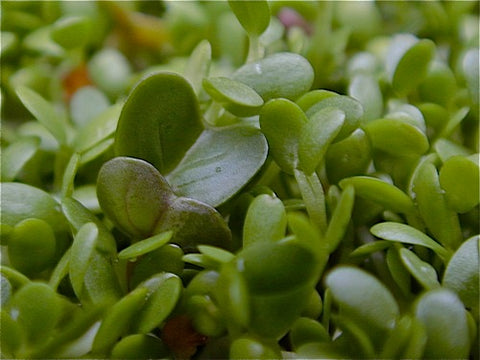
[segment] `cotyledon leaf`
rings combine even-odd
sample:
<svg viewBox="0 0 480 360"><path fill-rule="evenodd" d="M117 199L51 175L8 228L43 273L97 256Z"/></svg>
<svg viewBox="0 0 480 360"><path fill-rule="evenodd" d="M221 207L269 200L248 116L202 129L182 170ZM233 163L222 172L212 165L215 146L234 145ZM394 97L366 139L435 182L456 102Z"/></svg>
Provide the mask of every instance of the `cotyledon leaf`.
<svg viewBox="0 0 480 360"><path fill-rule="evenodd" d="M260 114L260 126L268 141L269 149L276 163L280 166L282 170L289 173L293 173L298 164L298 154L299 140L302 133L303 129L307 122L307 117L300 107L292 101L285 99L273 99L264 105Z"/></svg>
<svg viewBox="0 0 480 360"><path fill-rule="evenodd" d="M242 126L234 126L218 130L205 130L198 140L190 149L175 169L166 177L169 183L178 195L192 198L213 206L218 206L238 192L257 172L265 162L268 149L266 140L262 133L254 128Z"/></svg>
<svg viewBox="0 0 480 360"><path fill-rule="evenodd" d="M144 240L142 240L122 250L118 255L119 259L128 259L135 258L157 249L168 243L171 238L173 234L173 231L168 231L166 232L160 233L153 236Z"/></svg>
<svg viewBox="0 0 480 360"><path fill-rule="evenodd" d="M234 1L228 0L229 4L233 12L242 26L250 36L260 36L267 28L270 21L270 11L268 2L264 0L248 1Z"/></svg>
<svg viewBox="0 0 480 360"><path fill-rule="evenodd" d="M448 259L450 254L445 248L422 232L408 225L394 222L383 222L375 225L370 229L371 233L376 236L386 240L404 243L424 246L431 249L444 259Z"/></svg>
<svg viewBox="0 0 480 360"><path fill-rule="evenodd" d="M386 208L397 212L406 213L410 213L415 209L412 200L405 193L395 186L377 178L366 176L355 176L353 177L347 178L340 181L340 186L343 190L349 185L353 186L357 196L377 202Z"/></svg>
<svg viewBox="0 0 480 360"><path fill-rule="evenodd" d="M27 162L35 155L40 145L40 139L37 137L25 137L13 143L6 148L2 150L1 165L2 172L1 173L1 178L2 182L5 182L14 180Z"/></svg>
<svg viewBox="0 0 480 360"><path fill-rule="evenodd" d="M116 155L121 155L139 158L147 161L154 165L162 174L166 174L175 167L201 134L203 127L200 118L198 100L189 82L179 74L167 72L160 72L149 76L139 82L128 97L120 115L116 132L114 148Z"/></svg>

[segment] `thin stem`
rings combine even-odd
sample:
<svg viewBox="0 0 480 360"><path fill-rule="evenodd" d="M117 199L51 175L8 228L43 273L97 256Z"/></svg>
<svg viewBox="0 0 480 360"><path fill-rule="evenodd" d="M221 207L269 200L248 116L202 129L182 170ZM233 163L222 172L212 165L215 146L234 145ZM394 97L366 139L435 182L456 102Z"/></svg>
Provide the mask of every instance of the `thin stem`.
<svg viewBox="0 0 480 360"><path fill-rule="evenodd" d="M306 175L303 171L295 169L294 175L297 182L308 213L312 221L319 229L322 235L325 234L327 227L327 222L325 198L323 187L315 171L310 175Z"/></svg>
<svg viewBox="0 0 480 360"><path fill-rule="evenodd" d="M264 54L264 48L261 44L258 36L250 36L249 39L249 47L247 59L247 63L253 62L263 58Z"/></svg>
<svg viewBox="0 0 480 360"><path fill-rule="evenodd" d="M218 118L220 117L221 113L223 110L223 108L221 104L213 100L212 101L212 102L208 108L205 112L204 116L205 120L208 124L213 126L217 125Z"/></svg>

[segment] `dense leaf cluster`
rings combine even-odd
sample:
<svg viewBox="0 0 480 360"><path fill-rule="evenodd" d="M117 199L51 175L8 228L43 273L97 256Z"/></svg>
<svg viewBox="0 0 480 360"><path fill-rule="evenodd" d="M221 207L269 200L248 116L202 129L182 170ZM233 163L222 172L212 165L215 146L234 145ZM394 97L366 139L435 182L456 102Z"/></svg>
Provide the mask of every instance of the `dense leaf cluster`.
<svg viewBox="0 0 480 360"><path fill-rule="evenodd" d="M1 36L2 155L1 160L1 284L0 342L2 358L169 358L184 359L427 358L478 359L479 293L479 65L478 2L452 2L206 1L82 1L2 1Z"/></svg>

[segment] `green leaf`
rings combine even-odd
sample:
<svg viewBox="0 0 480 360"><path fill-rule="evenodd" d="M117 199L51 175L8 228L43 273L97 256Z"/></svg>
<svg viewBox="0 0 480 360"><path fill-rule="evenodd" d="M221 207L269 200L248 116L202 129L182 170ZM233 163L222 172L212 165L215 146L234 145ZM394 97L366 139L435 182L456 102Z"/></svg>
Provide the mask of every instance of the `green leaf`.
<svg viewBox="0 0 480 360"><path fill-rule="evenodd" d="M216 246L227 249L231 249L232 245L232 239L230 230L222 216L212 207L199 201L193 199L182 197L177 197L170 205L166 212L160 219L153 233L163 232L170 230L174 231L174 235L170 242L180 245L185 252L196 251L198 245L205 244Z"/></svg>
<svg viewBox="0 0 480 360"><path fill-rule="evenodd" d="M428 290L440 287L440 285L438 281L438 277L436 271L433 266L426 262L421 260L415 253L405 248L400 248L399 253L400 257L404 265L410 273L424 288Z"/></svg>
<svg viewBox="0 0 480 360"><path fill-rule="evenodd" d="M393 155L422 155L428 150L429 146L428 140L425 134L415 126L404 121L395 119L387 119L386 118L372 121L365 125L364 129L372 143L373 147L381 150Z"/></svg>
<svg viewBox="0 0 480 360"><path fill-rule="evenodd" d="M11 144L6 149L2 149L1 166L1 178L2 182L6 182L13 181L19 174L26 163L34 156L38 149L40 144L40 139L36 137L25 137Z"/></svg>
<svg viewBox="0 0 480 360"><path fill-rule="evenodd" d="M165 272L173 273L177 275L181 275L184 269L184 262L181 260L184 253L178 245L174 244L166 244L166 245L144 255L136 261L130 280L131 288L135 287L140 283L158 273Z"/></svg>
<svg viewBox="0 0 480 360"><path fill-rule="evenodd" d="M301 245L290 242L285 243L281 242L261 242L253 244L247 248L243 249L237 256L237 267L243 268L242 273L246 280L249 288L252 293L258 295L262 295L273 294L283 292L290 292L304 285L312 282L317 276L316 270L318 265L312 252Z"/></svg>
<svg viewBox="0 0 480 360"><path fill-rule="evenodd" d="M390 241L383 240L379 240L377 241L373 241L369 243L364 244L355 249L350 255L352 257L358 257L367 256L372 254L378 251L381 251L388 248L392 245Z"/></svg>
<svg viewBox="0 0 480 360"><path fill-rule="evenodd" d="M16 91L19 98L25 106L42 125L44 125L60 144L65 144L67 140L66 133L66 124L64 119L58 115L54 107L37 93L27 87L21 86Z"/></svg>
<svg viewBox="0 0 480 360"><path fill-rule="evenodd" d="M160 217L167 209L175 197L168 183L152 165L139 159L124 157L117 157L105 163L100 170L97 181L97 194L99 202L104 212L118 227L131 236L138 238L144 238L152 235Z"/></svg>
<svg viewBox="0 0 480 360"><path fill-rule="evenodd" d="M245 117L259 114L260 109L264 102L262 98L252 89L248 86L240 82L224 77L212 77L203 79L203 86L206 92L216 101L222 104L228 111L237 116Z"/></svg>
<svg viewBox="0 0 480 360"><path fill-rule="evenodd" d="M122 106L121 104L116 104L106 108L106 109L90 119L84 125L77 133L74 142L74 148L79 152L84 152L114 134L116 129Z"/></svg>
<svg viewBox="0 0 480 360"><path fill-rule="evenodd" d="M202 273L205 275L201 279L209 281L208 285L213 286L211 291L215 295L220 307L225 314L227 320L244 327L248 327L250 320L250 296L246 281L244 277L236 267L233 262L223 264L220 270L220 274L216 273ZM205 293L209 293L207 286L203 285L202 289ZM197 282L190 283L198 286L200 282L196 277ZM193 286L189 284L189 291L193 290Z"/></svg>
<svg viewBox="0 0 480 360"><path fill-rule="evenodd" d="M58 262L51 274L48 284L56 291L62 280L68 275L69 271L69 267L71 248L66 251Z"/></svg>
<svg viewBox="0 0 480 360"><path fill-rule="evenodd" d="M386 70L392 84L393 89L400 94L404 94L409 92L422 82L422 80L426 77L430 63L434 56L435 50L435 45L430 39L424 39L420 40L410 34L399 34L394 37L391 42L386 57Z"/></svg>
<svg viewBox="0 0 480 360"><path fill-rule="evenodd" d="M202 80L207 77L209 72L211 61L212 51L210 43L206 40L201 40L198 44L193 51L192 51L185 67L184 74L185 76L190 82L198 97L200 95L202 88Z"/></svg>
<svg viewBox="0 0 480 360"><path fill-rule="evenodd" d="M138 334L134 334L121 339L112 350L111 357L117 359L154 359L167 358L171 355L162 341L156 337L150 335Z"/></svg>
<svg viewBox="0 0 480 360"><path fill-rule="evenodd" d="M444 194L439 182L437 171L433 164L429 163L425 163L420 166L413 179L413 191L415 195L419 212L431 234L443 245L450 249L456 249L460 244L462 240L462 235L459 220L457 214L448 207Z"/></svg>
<svg viewBox="0 0 480 360"><path fill-rule="evenodd" d="M56 252L56 242L55 235L51 226L43 220L32 218L20 222L15 226L8 243L8 255L11 265L16 269L30 276L34 276L51 266Z"/></svg>
<svg viewBox="0 0 480 360"><path fill-rule="evenodd" d="M249 63L238 69L233 75L232 79L244 83L257 92L263 99L266 102L271 99L280 97L292 100L296 99L311 89L314 77L314 72L312 67L306 59L298 54L284 52L282 53L275 53L255 62Z"/></svg>
<svg viewBox="0 0 480 360"><path fill-rule="evenodd" d="M187 299L187 313L191 318L193 327L197 332L210 337L220 337L226 331L225 325L226 325L222 314L217 306L208 295L195 295Z"/></svg>
<svg viewBox="0 0 480 360"><path fill-rule="evenodd" d="M438 243L422 232L408 225L392 222L385 222L383 223L379 223L370 228L372 234L380 238L391 241L424 246L432 250L444 260L448 259L450 255L448 251Z"/></svg>
<svg viewBox="0 0 480 360"><path fill-rule="evenodd" d="M202 255L203 255L209 260L217 262L220 264L225 263L227 263L234 259L235 256L230 252L219 248L207 245L200 245L199 244L198 249Z"/></svg>
<svg viewBox="0 0 480 360"><path fill-rule="evenodd" d="M328 333L324 327L317 321L313 319L303 317L295 321L289 334L290 341L294 350L297 350L301 346L305 344L324 341L329 343L330 337Z"/></svg>
<svg viewBox="0 0 480 360"><path fill-rule="evenodd" d="M470 346L469 329L468 329L466 313L463 303L460 300L451 290L443 289L436 289L428 292L421 296L416 306L415 315L426 328L427 340L424 355L425 358L436 358L451 359L468 358Z"/></svg>
<svg viewBox="0 0 480 360"><path fill-rule="evenodd" d="M442 282L443 286L456 292L466 307L471 308L478 314L479 304L478 300L479 296L479 236L477 235L465 241L454 254L447 265Z"/></svg>
<svg viewBox="0 0 480 360"><path fill-rule="evenodd" d="M97 227L99 231L99 236L97 244L98 249L108 254L116 254L116 245L114 237L106 227L103 222L99 220L96 216L81 204L78 200L69 197L62 199L62 208L63 212L70 223L75 230L78 231L87 223L94 223Z"/></svg>
<svg viewBox="0 0 480 360"><path fill-rule="evenodd" d="M92 34L92 28L93 24L90 18L81 16L70 16L61 18L54 23L51 32L51 36L54 41L66 49L71 49L84 46L90 39Z"/></svg>
<svg viewBox="0 0 480 360"><path fill-rule="evenodd" d="M92 345L92 353L99 355L107 355L120 337L124 335L128 332L128 328L144 305L148 296L149 289L144 287L140 287L128 294L111 307L102 321Z"/></svg>
<svg viewBox="0 0 480 360"><path fill-rule="evenodd" d="M12 310L18 314L16 319L22 328L27 340L31 343L39 344L46 340L50 337L55 326L61 315L60 300L57 294L46 284L35 282L31 282L18 290L15 294L11 301Z"/></svg>
<svg viewBox="0 0 480 360"><path fill-rule="evenodd" d="M74 188L74 180L80 166L80 156L78 153L74 153L70 158L66 166L62 179L62 186L61 193L62 197L69 197L72 195Z"/></svg>
<svg viewBox="0 0 480 360"><path fill-rule="evenodd" d="M255 338L251 337L244 336L238 338L233 341L230 347L229 358L238 360L243 359L257 359L259 360L276 359L281 357L279 350L275 347L270 344L266 344Z"/></svg>
<svg viewBox="0 0 480 360"><path fill-rule="evenodd" d="M440 138L435 142L433 146L435 150L442 162L446 162L450 157L459 155L466 156L471 154L470 150L448 139Z"/></svg>
<svg viewBox="0 0 480 360"><path fill-rule="evenodd" d="M350 185L354 187L356 195L363 198L377 202L386 208L396 212L405 213L410 213L415 209L412 200L405 193L395 186L380 179L367 176L355 176L344 179L339 182L340 187L343 189Z"/></svg>
<svg viewBox="0 0 480 360"><path fill-rule="evenodd" d="M217 130L206 130L190 149L180 163L166 178L178 195L192 198L213 206L217 206L225 202L246 185L262 166L266 160L268 149L267 143L261 132L254 128L241 126L235 126Z"/></svg>
<svg viewBox="0 0 480 360"><path fill-rule="evenodd" d="M387 250L386 257L386 262L391 275L395 282L401 290L405 296L409 296L411 292L411 278L409 272L405 268L401 260L398 252L394 245Z"/></svg>
<svg viewBox="0 0 480 360"><path fill-rule="evenodd" d="M361 175L365 173L371 161L371 147L369 139L362 129L357 129L348 137L329 146L325 158L325 163L327 176L331 183L336 183L342 179L350 176Z"/></svg>
<svg viewBox="0 0 480 360"><path fill-rule="evenodd" d="M380 118L383 112L383 97L379 83L375 77L369 74L360 73L351 78L348 89L348 95L360 102L364 110L364 118L366 122Z"/></svg>
<svg viewBox="0 0 480 360"><path fill-rule="evenodd" d="M399 309L395 300L391 294L380 281L370 274L362 270L347 266L342 266L336 268L329 273L325 279L325 283L331 291L334 299L338 304L342 315L349 317L356 324L369 333L372 339L384 337L386 333L395 326L399 313Z"/></svg>
<svg viewBox="0 0 480 360"><path fill-rule="evenodd" d="M308 118L311 118L320 110L331 107L343 111L344 115L344 123L340 131L335 138L334 141L338 141L343 139L350 135L353 131L361 126L364 118L364 111L360 102L348 96L343 95L339 95L335 93L331 96L327 93L325 97L318 102L314 104L305 111Z"/></svg>
<svg viewBox="0 0 480 360"><path fill-rule="evenodd" d="M133 326L133 331L138 333L147 334L162 323L171 313L180 298L183 287L179 277L170 273L162 273L164 274L159 274L140 284L138 288L148 288L148 297L144 306L143 306L135 319Z"/></svg>
<svg viewBox="0 0 480 360"><path fill-rule="evenodd" d="M440 185L445 192L445 198L450 208L457 212L462 213L467 212L479 204L480 200L479 190L480 176L480 170L478 164L463 156L453 156L444 162L440 170L439 177Z"/></svg>
<svg viewBox="0 0 480 360"><path fill-rule="evenodd" d="M238 1L230 0L228 2L233 12L242 26L249 35L250 36L257 37L263 33L268 27L270 20L270 11L268 3L266 0L257 0L253 1L249 0L242 0Z"/></svg>
<svg viewBox="0 0 480 360"><path fill-rule="evenodd" d="M307 117L298 105L286 99L274 99L265 104L260 113L260 126L267 139L270 151L276 163L280 166L283 171L292 174L294 170L298 165L298 152L299 142L303 129L307 122Z"/></svg>
<svg viewBox="0 0 480 360"><path fill-rule="evenodd" d="M285 234L287 222L285 209L281 200L276 197L271 196L267 194L263 194L256 197L250 204L245 218L243 230L243 248L258 242L274 242L283 238Z"/></svg>
<svg viewBox="0 0 480 360"><path fill-rule="evenodd" d="M122 250L118 255L118 259L133 259L137 257L145 254L155 250L163 246L169 242L173 235L173 231L167 231L153 236L147 239L139 241L128 247Z"/></svg>
<svg viewBox="0 0 480 360"><path fill-rule="evenodd" d="M131 92L122 110L115 136L115 152L117 156L121 155L135 157L148 161L158 169L162 174L166 174L175 168L187 151L195 142L203 129L200 117L198 101L190 84L186 79L176 73L161 72L150 76L142 80Z"/></svg>
<svg viewBox="0 0 480 360"><path fill-rule="evenodd" d="M300 168L308 175L314 172L317 167L323 160L328 147L338 134L343 126L345 119L345 113L338 109L326 107L320 110L312 115L301 131L298 147L298 160Z"/></svg>
<svg viewBox="0 0 480 360"><path fill-rule="evenodd" d="M83 298L83 291L86 274L88 270L95 251L96 245L98 238L99 231L97 227L94 223L87 223L82 226L76 235L70 251L69 270L69 277L73 288L76 294L79 298Z"/></svg>
<svg viewBox="0 0 480 360"><path fill-rule="evenodd" d="M0 334L0 341L1 351L2 357L9 357L14 358L14 354L18 354L18 350L22 345L24 338L25 334L18 321L12 319L9 313L2 307L0 314L0 327L2 330Z"/></svg>
<svg viewBox="0 0 480 360"><path fill-rule="evenodd" d="M334 210L326 231L325 238L328 244L329 253L332 253L338 246L342 240L347 230L348 225L350 221L354 204L355 192L353 186L347 186L343 191L338 203Z"/></svg>

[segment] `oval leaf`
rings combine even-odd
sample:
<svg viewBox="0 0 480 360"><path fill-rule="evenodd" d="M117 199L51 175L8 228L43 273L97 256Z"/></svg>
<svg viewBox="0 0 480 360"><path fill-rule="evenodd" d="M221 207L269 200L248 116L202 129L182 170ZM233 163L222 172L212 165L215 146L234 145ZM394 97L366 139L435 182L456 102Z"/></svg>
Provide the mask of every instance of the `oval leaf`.
<svg viewBox="0 0 480 360"><path fill-rule="evenodd" d="M297 54L284 52L286 53L277 53L255 62L246 64L237 70L233 75L233 80L239 81L247 85L253 89L262 97L265 102L274 98L284 98L294 100L308 91L312 85L314 77L314 72L312 67L306 59Z"/></svg>
<svg viewBox="0 0 480 360"><path fill-rule="evenodd" d="M113 220L117 226L131 236L139 238L145 238L152 234L160 216L164 213L174 198L174 194L166 181L152 165L142 160L124 157L117 157L105 163L100 170L97 181L97 194L100 205L109 218Z"/></svg>
<svg viewBox="0 0 480 360"><path fill-rule="evenodd" d="M243 230L243 248L258 242L273 242L282 239L285 235L287 219L286 218L286 212L281 200L276 197L271 196L267 194L263 194L256 197L251 203L246 214Z"/></svg>
<svg viewBox="0 0 480 360"><path fill-rule="evenodd" d="M343 266L335 269L327 275L325 282L331 291L334 299L340 306L340 311L347 316L363 329L366 330L375 337L384 336L386 331L388 331L394 327L399 313L399 308L395 300L391 294L380 281L365 271L351 267Z"/></svg>
<svg viewBox="0 0 480 360"><path fill-rule="evenodd" d="M187 151L194 143L202 131L203 127L200 118L198 101L194 92L188 81L176 73L161 72L150 76L141 81L133 90L129 96L123 108L119 119L115 137L115 155L123 155L143 159L154 165L162 174L166 174L178 164Z"/></svg>
<svg viewBox="0 0 480 360"><path fill-rule="evenodd" d="M464 306L458 297L451 290L443 289L436 289L425 293L418 301L415 311L415 315L426 328L427 337L427 341L424 354L424 358L463 359L468 357L470 346L470 339L466 313Z"/></svg>
<svg viewBox="0 0 480 360"><path fill-rule="evenodd" d="M343 190L350 185L354 187L356 195L363 198L377 202L386 208L396 212L406 213L410 213L415 209L412 200L405 193L395 186L380 179L366 176L355 176L341 180L339 184Z"/></svg>
<svg viewBox="0 0 480 360"><path fill-rule="evenodd" d="M451 289L456 292L465 305L465 306L474 309L478 314L479 301L479 270L479 237L478 235L465 241L459 249L455 253L450 260L445 271L442 283L444 287Z"/></svg>
<svg viewBox="0 0 480 360"><path fill-rule="evenodd" d="M462 156L453 156L444 162L439 174L439 179L440 185L445 192L445 198L449 206L455 211L461 213L467 212L476 206L480 201L479 189L480 177L480 170L479 165L467 158Z"/></svg>
<svg viewBox="0 0 480 360"><path fill-rule="evenodd" d="M312 174L318 166L323 160L328 147L340 131L345 121L345 112L334 108L323 108L311 116L303 127L299 141L298 150L298 157L299 165L304 172L308 175Z"/></svg>
<svg viewBox="0 0 480 360"><path fill-rule="evenodd" d="M437 171L433 164L427 162L422 164L418 170L416 170L413 180L413 191L415 194L419 212L431 234L444 246L451 249L456 249L460 244L462 240L462 235L458 215L448 207L442 189L440 185Z"/></svg>
<svg viewBox="0 0 480 360"><path fill-rule="evenodd" d="M426 262L421 260L416 254L409 250L405 248L401 248L399 252L400 258L407 269L410 273L423 287L427 289L431 289L438 288L440 285L438 281L438 277L436 272L433 266Z"/></svg>
<svg viewBox="0 0 480 360"><path fill-rule="evenodd" d="M298 163L298 150L299 142L303 129L307 122L307 117L298 105L286 99L276 99L268 102L262 109L260 115L260 126L267 139L270 151L276 163L286 172L292 174Z"/></svg>
<svg viewBox="0 0 480 360"><path fill-rule="evenodd" d="M251 1L245 0L239 1L229 0L228 2L233 12L242 26L250 36L254 36L256 37L262 34L268 27L270 20L270 11L268 3L266 0L259 0Z"/></svg>
<svg viewBox="0 0 480 360"><path fill-rule="evenodd" d="M167 176L167 180L179 195L192 198L213 206L217 206L225 202L239 191L242 187L246 185L262 166L266 159L268 148L264 137L257 129L241 126L236 126L218 130L206 130L191 148L177 167Z"/></svg>
<svg viewBox="0 0 480 360"><path fill-rule="evenodd" d="M224 77L214 77L203 80L203 86L206 92L216 101L220 103L230 112L235 115L244 117L258 114L261 106L264 104L263 99L252 89L248 86L240 82Z"/></svg>
<svg viewBox="0 0 480 360"><path fill-rule="evenodd" d="M138 288L147 288L149 292L145 305L141 309L133 325L134 332L146 334L150 332L156 327L160 325L170 314L180 298L183 287L179 277L170 273L163 273L153 277L142 284L140 284Z"/></svg>
<svg viewBox="0 0 480 360"><path fill-rule="evenodd" d="M423 154L428 150L429 146L428 140L425 134L415 126L404 121L393 119L380 119L369 122L364 128L372 144L373 147L381 150L393 155L419 155Z"/></svg>

